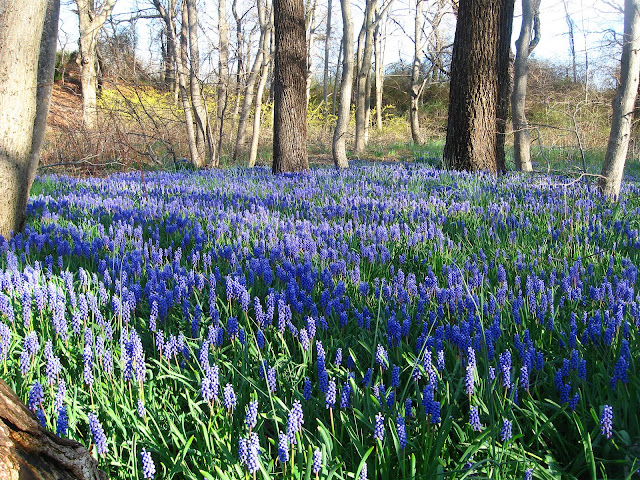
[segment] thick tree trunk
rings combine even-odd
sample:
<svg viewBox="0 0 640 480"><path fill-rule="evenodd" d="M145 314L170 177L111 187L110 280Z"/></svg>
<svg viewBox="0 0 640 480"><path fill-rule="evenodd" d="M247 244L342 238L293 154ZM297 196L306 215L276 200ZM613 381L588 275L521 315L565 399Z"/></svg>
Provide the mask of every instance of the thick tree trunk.
<svg viewBox="0 0 640 480"><path fill-rule="evenodd" d="M377 0L367 0L363 24L364 38L364 46L362 49L362 58L357 77L356 96L356 121L355 150L357 154L363 154L366 148L367 120L367 98L370 98L371 72L375 25L374 22L374 13L376 8Z"/></svg>
<svg viewBox="0 0 640 480"><path fill-rule="evenodd" d="M83 124L88 129L93 129L97 127L98 116L97 109L97 90L98 86L97 69L97 40L98 34L112 10L116 0L105 0L100 9L95 7L93 0L75 0L79 21L79 59L81 71L81 77L83 101Z"/></svg>
<svg viewBox="0 0 640 480"><path fill-rule="evenodd" d="M342 48L344 60L340 92L340 97L337 124L334 133L332 149L335 167L341 169L348 168L348 160L346 154L346 136L350 119L351 97L354 71L353 24L350 7L350 0L341 0L341 4L343 24L343 31Z"/></svg>
<svg viewBox="0 0 640 480"><path fill-rule="evenodd" d="M229 67L229 50L228 27L226 16L226 0L218 0L218 10L219 50L219 76L217 98L218 143L216 151L216 164L219 163L224 136L224 119L228 101Z"/></svg>
<svg viewBox="0 0 640 480"><path fill-rule="evenodd" d="M514 157L516 168L521 171L530 172L532 168L530 153L530 134L525 112L528 71L528 58L540 39L539 20L539 10L540 0L522 0L522 21L520 34L516 44L516 55L514 65L514 83L511 101L512 111L512 118L514 133ZM535 37L533 34L535 28Z"/></svg>
<svg viewBox="0 0 640 480"><path fill-rule="evenodd" d="M313 56L313 49L315 38L315 33L316 29L315 18L317 6L317 0L308 0L307 2L305 14L305 23L307 47L307 64L306 87L306 94L307 108L310 97L310 93L312 78Z"/></svg>
<svg viewBox="0 0 640 480"><path fill-rule="evenodd" d="M336 71L334 79L333 93L332 102L332 115L336 116L337 106L339 102L338 99L338 86L340 82L338 80L341 76L341 69L342 61L343 49L342 46L339 50L338 59L336 67Z"/></svg>
<svg viewBox="0 0 640 480"><path fill-rule="evenodd" d="M497 126L496 147L496 165L498 173L506 173L505 152L505 146L507 126L510 108L510 98L512 86L511 81L512 75L511 54L511 45L514 8L515 0L502 0L502 8L500 9L498 51L497 66L498 98L496 126Z"/></svg>
<svg viewBox="0 0 640 480"><path fill-rule="evenodd" d="M76 441L57 437L41 427L36 418L26 407L4 381L0 379L0 478L10 480L26 479L41 480L102 480L107 478L106 474L98 469L97 462L86 448ZM33 33L34 26L32 22L28 31ZM0 11L3 11L2 1L0 3Z"/></svg>
<svg viewBox="0 0 640 480"><path fill-rule="evenodd" d="M323 80L323 102L327 112L329 80L329 62L330 46L332 23L332 0L328 0L327 11L327 17L325 34L324 57Z"/></svg>
<svg viewBox="0 0 640 480"><path fill-rule="evenodd" d="M613 199L617 199L619 195L623 176L631 130L634 106L638 91L640 68L640 2L636 0L625 0L624 7L624 25L623 48L621 62L620 84L612 105L613 109L612 122L607 149L599 183L599 188L603 194Z"/></svg>
<svg viewBox="0 0 640 480"><path fill-rule="evenodd" d="M33 182L45 131L54 72L59 10L59 0L41 0L22 3L9 0L0 0L0 235L7 239L24 228L29 191Z"/></svg>
<svg viewBox="0 0 640 480"><path fill-rule="evenodd" d="M498 158L500 149L498 116L500 112L500 94L506 90L498 84L508 76L503 72L496 71L501 67L508 65L508 59L498 58L508 53L508 49L503 48L506 29L500 22L505 20L505 9L513 11L513 0L460 0L458 10L458 17L452 57L448 123L444 157L445 165L451 169L478 171L483 170L497 173L503 169L504 161L504 150L502 150L502 158Z"/></svg>
<svg viewBox="0 0 640 480"><path fill-rule="evenodd" d="M308 170L308 160L306 148L307 130L306 105L306 61L305 16L303 0L274 0L275 54L274 83L273 81L274 99L273 173Z"/></svg>
<svg viewBox="0 0 640 480"><path fill-rule="evenodd" d="M419 110L420 98L423 88L423 84L420 80L420 62L422 47L423 11L423 0L417 0L414 24L414 54L411 79L410 100L410 124L413 144L422 145L424 142L420 129L419 118Z"/></svg>

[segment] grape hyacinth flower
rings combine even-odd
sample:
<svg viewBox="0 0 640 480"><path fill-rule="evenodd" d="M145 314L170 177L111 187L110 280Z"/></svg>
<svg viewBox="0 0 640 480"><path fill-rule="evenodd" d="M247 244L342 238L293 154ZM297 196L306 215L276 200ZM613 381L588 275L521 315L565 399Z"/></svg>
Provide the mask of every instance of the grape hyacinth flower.
<svg viewBox="0 0 640 480"><path fill-rule="evenodd" d="M383 441L385 432L384 429L384 417L382 413L378 413L375 417L375 421L374 432L373 436L375 440Z"/></svg>
<svg viewBox="0 0 640 480"><path fill-rule="evenodd" d="M98 454L102 455L107 453L107 441L105 433L103 428L98 418L95 413L89 413L88 415L89 425L94 442L96 446L96 450Z"/></svg>
<svg viewBox="0 0 640 480"><path fill-rule="evenodd" d="M250 432L255 427L257 423L258 407L258 401L252 401L248 403L245 419L245 424Z"/></svg>
<svg viewBox="0 0 640 480"><path fill-rule="evenodd" d="M386 370L389 362L388 357L388 355L385 349L382 345L378 344L376 350L376 364L380 366L381 369Z"/></svg>
<svg viewBox="0 0 640 480"><path fill-rule="evenodd" d="M344 409L349 407L350 398L351 394L351 387L350 383L346 382L345 382L342 389L341 393L341 397L340 408Z"/></svg>
<svg viewBox="0 0 640 480"><path fill-rule="evenodd" d="M326 408L332 409L335 405L336 399L336 384L334 380L331 380L328 385L327 392L325 398L326 404Z"/></svg>
<svg viewBox="0 0 640 480"><path fill-rule="evenodd" d="M405 425L405 421L404 417L398 416L396 420L396 427L399 443L400 448L403 449L406 447L407 441L406 429Z"/></svg>
<svg viewBox="0 0 640 480"><path fill-rule="evenodd" d="M367 466L366 462L363 464L358 477L358 480L367 480L368 478L367 470Z"/></svg>
<svg viewBox="0 0 640 480"><path fill-rule="evenodd" d="M287 424L287 434L292 445L296 445L296 434L301 430L304 423L304 418L301 403L297 400L295 400L289 413Z"/></svg>
<svg viewBox="0 0 640 480"><path fill-rule="evenodd" d="M482 426L480 420L477 406L470 406L469 422L474 431L478 432L482 430Z"/></svg>
<svg viewBox="0 0 640 480"><path fill-rule="evenodd" d="M267 384L269 389L271 393L275 393L277 385L275 368L272 367L268 369L267 374Z"/></svg>
<svg viewBox="0 0 640 480"><path fill-rule="evenodd" d="M316 475L316 479L317 479L322 466L322 452L317 448L316 448L313 453L312 462L312 472Z"/></svg>
<svg viewBox="0 0 640 480"><path fill-rule="evenodd" d="M58 416L56 424L56 435L60 437L66 436L68 431L68 418L66 406L61 406L58 410Z"/></svg>
<svg viewBox="0 0 640 480"><path fill-rule="evenodd" d="M511 439L512 435L512 424L510 420L506 419L505 419L502 426L501 431L501 438L502 442L506 442Z"/></svg>
<svg viewBox="0 0 640 480"><path fill-rule="evenodd" d="M280 431L278 442L278 457L281 463L286 463L289 459L289 437L284 433Z"/></svg>
<svg viewBox="0 0 640 480"><path fill-rule="evenodd" d="M137 413L140 418L145 418L146 414L146 410L144 402L142 399L138 399L136 407Z"/></svg>
<svg viewBox="0 0 640 480"><path fill-rule="evenodd" d="M143 475L143 479L153 479L156 471L155 466L150 453L144 447L141 452Z"/></svg>
<svg viewBox="0 0 640 480"><path fill-rule="evenodd" d="M233 412L236 406L237 402L236 396L232 385L229 382L224 388L223 395L224 403L225 407L229 413Z"/></svg>
<svg viewBox="0 0 640 480"><path fill-rule="evenodd" d="M533 478L533 468L527 468L524 473L523 480L532 480Z"/></svg>
<svg viewBox="0 0 640 480"><path fill-rule="evenodd" d="M602 434L607 438L611 438L612 434L613 411L612 407L608 405L604 405L600 421Z"/></svg>
<svg viewBox="0 0 640 480"><path fill-rule="evenodd" d="M257 435L254 431L250 436L247 443L247 456L246 454L247 462L247 467L250 474L255 474L259 467L259 453L260 455L259 440Z"/></svg>
<svg viewBox="0 0 640 480"><path fill-rule="evenodd" d="M28 399L28 408L34 412L38 406L42 403L44 396L42 385L37 381L33 383L33 384L29 392Z"/></svg>
<svg viewBox="0 0 640 480"><path fill-rule="evenodd" d="M307 401L311 398L312 394L312 387L310 379L306 376L304 380L303 393L303 397L305 401Z"/></svg>

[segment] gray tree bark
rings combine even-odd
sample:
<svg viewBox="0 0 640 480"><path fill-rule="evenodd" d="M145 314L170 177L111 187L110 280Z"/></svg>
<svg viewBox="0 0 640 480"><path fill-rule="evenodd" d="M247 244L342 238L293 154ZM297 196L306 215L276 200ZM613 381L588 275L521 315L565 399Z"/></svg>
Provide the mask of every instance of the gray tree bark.
<svg viewBox="0 0 640 480"><path fill-rule="evenodd" d="M269 67L271 60L271 54L269 50L271 43L271 26L272 22L269 23L268 35L264 35L264 39L260 48L263 50L262 59L261 75L256 94L255 107L253 123L252 139L249 154L249 159L248 166L252 167L256 165L257 153L259 142L262 107L262 100L264 89L267 83ZM259 15L260 19L266 17L263 11ZM259 0L258 7L260 8L262 4Z"/></svg>
<svg viewBox="0 0 640 480"><path fill-rule="evenodd" d="M96 6L93 0L75 0L79 21L79 55L78 59L80 63L83 103L83 123L86 128L93 129L97 127L98 116L97 109L97 86L98 82L97 75L97 42L98 34L112 10L116 0L105 0L102 5Z"/></svg>
<svg viewBox="0 0 640 480"><path fill-rule="evenodd" d="M306 90L306 49L305 12L302 0L273 0L274 16L275 47L274 78L273 86L274 94L274 118L273 159L272 172L276 173L309 170L306 146L307 137Z"/></svg>
<svg viewBox="0 0 640 480"><path fill-rule="evenodd" d="M246 131L255 92L255 86L259 76L263 61L263 57L269 49L261 47L270 37L269 24L267 20L267 13L259 9L260 36L259 43L260 47L256 55L248 79L239 120L235 146L232 159L237 160L242 155L245 148L247 132Z"/></svg>
<svg viewBox="0 0 640 480"><path fill-rule="evenodd" d="M207 162L213 166L217 166L212 131L207 110L202 97L202 88L199 74L200 60L198 38L198 17L196 0L183 0L183 10L182 21L188 25L189 50L190 58L189 68L190 80L189 84L194 117L196 124L196 144L200 153L199 158L203 160L196 166L199 168L206 166Z"/></svg>
<svg viewBox="0 0 640 480"><path fill-rule="evenodd" d="M640 2L636 0L624 0L624 24L623 47L621 62L620 83L612 105L613 112L611 129L605 158L599 181L599 187L602 193L614 200L619 197L629 143L634 107L638 91L640 68Z"/></svg>
<svg viewBox="0 0 640 480"><path fill-rule="evenodd" d="M383 118L382 114L383 106L384 69L384 55L386 40L386 22L382 21L380 12L376 10L376 16L377 24L374 31L375 47L374 53L375 57L375 83L376 105L376 125L379 132L383 130Z"/></svg>
<svg viewBox="0 0 640 480"><path fill-rule="evenodd" d="M10 0L0 0L0 235L9 240L11 233L18 233L24 228L29 191L34 179L45 131L54 73L59 11L59 0L41 0L25 2L17 2Z"/></svg>
<svg viewBox="0 0 640 480"><path fill-rule="evenodd" d="M217 112L218 142L216 152L216 164L218 164L224 139L224 120L228 102L229 68L229 49L228 26L226 18L226 0L218 0L218 19L219 41L219 73L217 97Z"/></svg>
<svg viewBox="0 0 640 480"><path fill-rule="evenodd" d="M306 95L307 107L309 102L312 77L313 55L313 49L315 40L317 24L316 23L317 0L307 0L305 7L305 23L307 47L307 65L306 88Z"/></svg>
<svg viewBox="0 0 640 480"><path fill-rule="evenodd" d="M329 75L329 63L330 47L332 24L332 0L328 0L327 11L327 16L325 33L324 56L323 79L323 102L326 109L325 111L328 112L328 107L327 109L328 101Z"/></svg>
<svg viewBox="0 0 640 480"><path fill-rule="evenodd" d="M540 27L539 12L540 0L522 0L522 21L520 35L516 42L516 55L514 65L514 86L511 99L512 115L514 134L514 159L517 170L529 172L533 170L530 155L530 134L525 112L528 72L528 58L540 40Z"/></svg>
<svg viewBox="0 0 640 480"><path fill-rule="evenodd" d="M424 140L420 131L419 116L419 105L424 83L420 81L420 62L422 47L422 32L424 23L423 14L423 0L416 0L416 8L414 24L414 56L412 68L410 96L410 124L413 144L423 145Z"/></svg>
<svg viewBox="0 0 640 480"><path fill-rule="evenodd" d="M341 5L343 24L342 48L344 61L343 66L337 124L334 132L332 149L335 168L342 169L348 168L348 160L346 154L346 136L350 119L351 99L354 71L353 24L350 6L350 0L341 0Z"/></svg>
<svg viewBox="0 0 640 480"><path fill-rule="evenodd" d="M370 92L367 88L370 84L372 61L372 57L374 45L374 13L376 9L377 0L367 0L362 30L364 33L364 45L356 81L356 119L355 150L356 154L361 154L365 152L367 140L367 97L370 97Z"/></svg>

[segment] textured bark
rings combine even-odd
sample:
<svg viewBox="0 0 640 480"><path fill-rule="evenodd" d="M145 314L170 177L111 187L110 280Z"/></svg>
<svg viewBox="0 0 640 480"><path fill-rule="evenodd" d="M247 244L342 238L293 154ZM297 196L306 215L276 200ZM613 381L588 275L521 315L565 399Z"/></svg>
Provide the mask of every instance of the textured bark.
<svg viewBox="0 0 640 480"><path fill-rule="evenodd" d="M420 80L420 62L422 46L422 33L424 21L423 18L423 0L416 0L416 9L414 23L414 54L411 79L410 100L410 124L413 144L423 145L424 140L420 131L419 116L419 108L420 98L423 88L423 84Z"/></svg>
<svg viewBox="0 0 640 480"><path fill-rule="evenodd" d="M302 0L273 0L274 16L275 49L274 82L274 119L273 162L272 169L274 173L308 170L308 160L306 148L307 130L306 105L306 52L305 12Z"/></svg>
<svg viewBox="0 0 640 480"><path fill-rule="evenodd" d="M261 69L264 55L267 50L265 42L270 37L269 25L267 21L267 15L262 9L258 9L258 19L260 23L260 46L253 63L248 79L239 120L235 147L232 159L237 160L242 154L245 149L246 137L247 134L246 129L254 97L255 86Z"/></svg>
<svg viewBox="0 0 640 480"><path fill-rule="evenodd" d="M336 115L337 108L338 102L339 104L338 97L338 87L339 83L338 78L340 78L341 74L342 57L343 53L343 49L342 46L339 50L338 59L336 67L336 71L334 81L333 91L332 110L332 115Z"/></svg>
<svg viewBox="0 0 640 480"><path fill-rule="evenodd" d="M221 150L224 139L224 120L228 102L229 68L229 50L228 27L226 16L226 0L218 0L218 19L219 41L219 73L217 97L217 121L218 139L216 161L218 164L221 153Z"/></svg>
<svg viewBox="0 0 640 480"><path fill-rule="evenodd" d="M24 228L29 191L34 179L45 131L54 72L59 10L59 0L42 0L27 2L14 2L10 0L0 0L0 235L8 239L12 232L17 233Z"/></svg>
<svg viewBox="0 0 640 480"><path fill-rule="evenodd" d="M508 66L508 48L504 48L507 28L500 23L508 18L506 11L513 11L513 0L460 0L458 10L458 17L452 57L448 123L444 157L445 166L452 169L477 171L482 170L498 173L504 168L504 149L500 160L500 145L504 146L504 138L498 139L501 134L498 118L502 108L499 96L509 89L498 84L508 78L508 73L498 69ZM500 58L506 54L507 58Z"/></svg>
<svg viewBox="0 0 640 480"><path fill-rule="evenodd" d="M340 97L338 115L336 127L334 133L332 149L335 167L339 169L348 168L348 160L346 154L346 136L350 118L351 98L354 70L353 24L350 7L350 0L341 0L341 5L343 24L343 31L342 48L344 60L340 92Z"/></svg>
<svg viewBox="0 0 640 480"><path fill-rule="evenodd" d="M617 93L612 104L613 112L611 129L607 149L599 183L599 188L603 194L613 199L617 199L619 195L625 166L633 116L633 112L638 90L640 67L640 2L636 0L625 0L624 7L624 25L623 48L621 62L620 82Z"/></svg>
<svg viewBox="0 0 640 480"><path fill-rule="evenodd" d="M305 24L307 48L307 65L306 88L306 96L307 108L309 100L312 78L313 56L313 48L315 40L317 26L315 21L317 6L317 0L307 0L305 10Z"/></svg>
<svg viewBox="0 0 640 480"><path fill-rule="evenodd" d="M514 135L514 157L516 168L521 171L531 172L532 168L530 156L530 134L525 112L528 72L528 58L538 43L540 38L539 15L540 0L522 0L522 20L520 34L516 43L516 55L514 65L514 85L511 100ZM535 37L533 34L535 29Z"/></svg>
<svg viewBox="0 0 640 480"><path fill-rule="evenodd" d="M324 56L323 81L323 102L326 108L328 102L329 74L329 63L330 45L332 25L332 0L328 0L327 11L327 16L325 33Z"/></svg>
<svg viewBox="0 0 640 480"><path fill-rule="evenodd" d="M364 33L364 44L357 77L356 96L356 121L355 150L357 154L363 154L366 148L367 124L367 99L370 95L372 57L374 45L374 32L375 28L374 19L374 13L376 9L377 0L367 0L362 30ZM362 41L358 43L362 46Z"/></svg>
<svg viewBox="0 0 640 480"><path fill-rule="evenodd" d="M79 59L81 70L81 77L83 101L83 123L86 128L93 129L97 127L98 116L97 111L97 100L98 76L97 64L98 60L97 49L97 42L98 34L112 10L116 0L105 0L101 6L96 7L93 0L75 0L79 21Z"/></svg>
<svg viewBox="0 0 640 480"><path fill-rule="evenodd" d="M515 0L502 0L498 27L499 31L497 69L498 91L497 119L496 155L495 153L497 173L506 173L505 152L505 147L506 135L510 106L510 98L512 86L511 81L512 76L511 59L511 45L514 8Z"/></svg>
<svg viewBox="0 0 640 480"><path fill-rule="evenodd" d="M57 437L40 426L34 414L30 412L4 381L0 379L0 478L8 480L28 479L39 480L102 480L107 478L106 474L98 469L97 461L92 457L88 450L76 441ZM33 25L29 32L33 32Z"/></svg>

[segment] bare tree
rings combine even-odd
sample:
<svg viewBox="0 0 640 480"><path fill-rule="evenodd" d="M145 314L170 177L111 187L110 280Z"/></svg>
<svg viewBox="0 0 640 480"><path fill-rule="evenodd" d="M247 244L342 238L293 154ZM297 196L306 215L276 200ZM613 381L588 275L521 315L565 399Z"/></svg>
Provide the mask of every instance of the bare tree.
<svg viewBox="0 0 640 480"><path fill-rule="evenodd" d="M194 117L196 124L196 143L199 153L198 158L202 160L195 166L200 167L204 167L207 162L213 166L217 166L217 161L211 125L209 121L208 113L202 97L202 86L200 76L200 60L198 38L198 17L196 0L183 0L182 18L183 30L186 22L188 31L189 63L189 72L190 80L189 84Z"/></svg>
<svg viewBox="0 0 640 480"><path fill-rule="evenodd" d="M419 109L420 97L425 83L420 81L420 62L422 46L422 33L424 24L423 11L423 0L416 0L416 7L414 23L414 55L412 67L410 98L410 124L413 143L420 145L425 142L420 131L419 118Z"/></svg>
<svg viewBox="0 0 640 480"><path fill-rule="evenodd" d="M365 14L358 42L358 51L359 66L356 81L356 123L355 150L357 154L363 154L366 148L367 138L367 97L370 96L372 57L374 46L374 37L375 25L374 16L377 6L377 0L366 0Z"/></svg>
<svg viewBox="0 0 640 480"><path fill-rule="evenodd" d="M327 14L325 34L324 51L323 81L323 102L326 109L328 101L329 75L329 60L331 36L332 24L332 0L328 0L327 9Z"/></svg>
<svg viewBox="0 0 640 480"><path fill-rule="evenodd" d="M341 0L341 5L343 24L342 48L344 61L342 75L338 116L336 127L334 133L332 149L335 167L341 169L348 168L348 160L346 154L346 135L350 118L351 98L354 70L353 25L350 6L350 0Z"/></svg>
<svg viewBox="0 0 640 480"><path fill-rule="evenodd" d="M617 199L619 195L627 156L634 107L638 90L640 70L640 2L636 0L624 0L624 24L623 47L621 62L620 82L617 93L612 104L613 109L612 122L607 149L599 183L599 188L603 194L613 199Z"/></svg>
<svg viewBox="0 0 640 480"><path fill-rule="evenodd" d="M305 12L302 0L274 0L273 6L274 12L275 45L274 80L273 84L274 98L273 173L308 170L308 160L306 148L307 133L306 96L306 49Z"/></svg>
<svg viewBox="0 0 640 480"><path fill-rule="evenodd" d="M216 152L217 152L215 162L219 163L224 136L224 120L227 107L228 97L229 71L229 49L228 26L226 15L226 0L218 0L218 20L219 42L219 72L217 98L217 112L218 142Z"/></svg>
<svg viewBox="0 0 640 480"><path fill-rule="evenodd" d="M530 156L530 134L525 112L528 72L528 58L539 42L540 38L540 23L539 14L540 0L522 0L522 19L520 35L516 42L516 55L514 65L514 86L511 99L513 128L514 132L514 156L516 168L521 171L533 171Z"/></svg>
<svg viewBox="0 0 640 480"><path fill-rule="evenodd" d="M458 8L458 17L452 57L447 134L444 152L444 162L448 168L477 171L484 170L496 173L504 171L504 139L500 143L500 96L506 89L499 84L508 79L508 44L510 40L514 0L460 0ZM500 72L501 67L507 71Z"/></svg>
<svg viewBox="0 0 640 480"><path fill-rule="evenodd" d="M17 2L10 0L0 0L0 69L2 76L0 83L0 235L9 240L12 232L17 233L24 228L29 191L33 182L44 137L54 73L60 0L35 0L27 2Z"/></svg>
<svg viewBox="0 0 640 480"><path fill-rule="evenodd" d="M265 27L267 30L267 34L263 35L260 47L263 52L261 56L262 60L261 75L256 94L255 107L253 125L252 139L250 149L248 166L251 167L255 166L259 141L262 109L262 100L263 94L268 78L269 66L271 62L271 57L270 48L271 42L272 20ZM266 16L260 0L258 1L259 17L263 23Z"/></svg>
<svg viewBox="0 0 640 480"><path fill-rule="evenodd" d="M575 44L575 40L574 31L575 23L572 18L569 12L568 7L568 0L563 0L563 4L565 13L565 19L568 27L569 43L569 51L572 61L572 66L573 82L576 83L577 81L577 66Z"/></svg>
<svg viewBox="0 0 640 480"><path fill-rule="evenodd" d="M316 36L317 25L316 20L317 4L317 0L306 0L305 9L305 23L307 47L307 65L306 88L306 93L307 105L308 105L312 80L313 54L314 44Z"/></svg>
<svg viewBox="0 0 640 480"><path fill-rule="evenodd" d="M97 6L93 0L75 0L79 21L79 53L78 60L80 64L83 102L83 123L86 128L93 129L97 126L98 116L97 110L98 64L97 41L99 32L113 9L116 0L106 0Z"/></svg>
<svg viewBox="0 0 640 480"><path fill-rule="evenodd" d="M380 11L377 9L376 14L377 25L374 31L375 46L374 50L375 62L375 82L376 104L376 125L378 131L382 131L383 127L383 116L382 118L383 102L384 72L384 61L385 47L387 35L386 28L387 22L383 19L380 18Z"/></svg>

